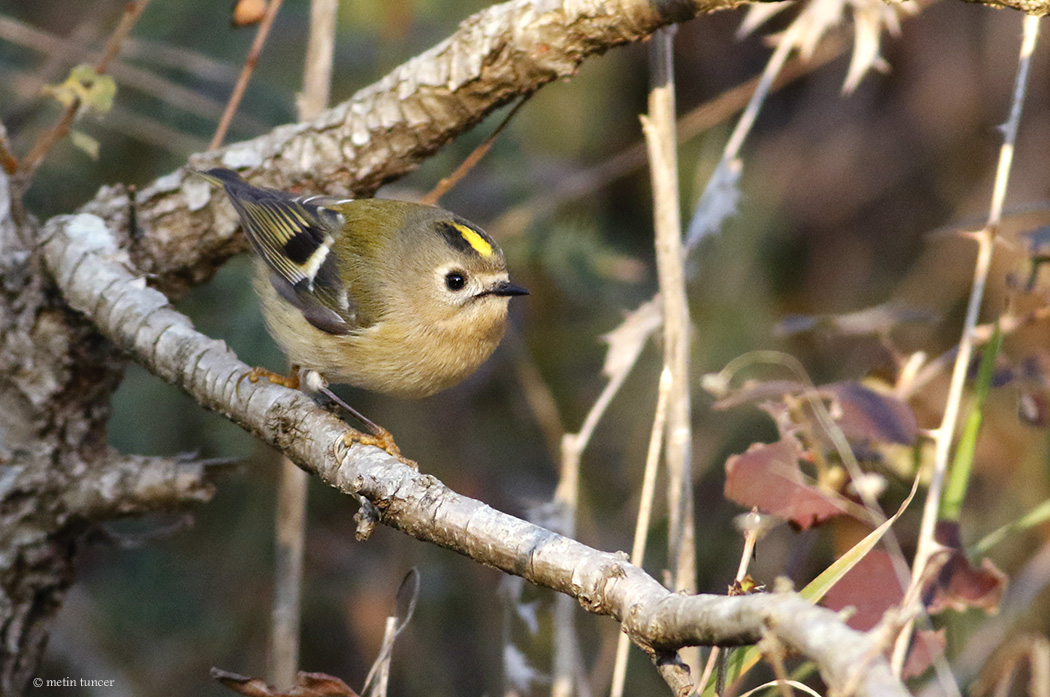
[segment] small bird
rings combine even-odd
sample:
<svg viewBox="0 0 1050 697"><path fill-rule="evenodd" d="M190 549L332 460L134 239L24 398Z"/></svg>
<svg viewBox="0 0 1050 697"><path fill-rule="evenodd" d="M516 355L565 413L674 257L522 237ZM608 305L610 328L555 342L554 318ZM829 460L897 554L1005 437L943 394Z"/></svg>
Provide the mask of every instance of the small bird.
<svg viewBox="0 0 1050 697"><path fill-rule="evenodd" d="M528 290L510 282L503 253L482 229L442 208L394 200L298 196L278 190L251 186L232 170L217 168L197 173L226 190L257 257L255 284L269 331L294 365L291 379L257 368L246 375L254 382L260 377L328 396L364 422L377 437L376 444L397 450L388 432L357 413L328 390L328 383L345 383L379 393L408 398L426 397L451 387L472 374L492 354L505 333L509 297L528 294Z"/></svg>

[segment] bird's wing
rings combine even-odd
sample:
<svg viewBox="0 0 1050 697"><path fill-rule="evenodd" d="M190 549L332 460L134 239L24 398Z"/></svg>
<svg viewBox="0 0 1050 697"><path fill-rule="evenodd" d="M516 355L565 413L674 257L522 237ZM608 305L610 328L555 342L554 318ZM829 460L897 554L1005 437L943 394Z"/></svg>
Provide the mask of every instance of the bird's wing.
<svg viewBox="0 0 1050 697"><path fill-rule="evenodd" d="M213 169L203 174L207 178L223 185L240 218L243 227L254 249L270 270L270 280L280 296L297 307L312 325L331 334L346 334L356 328L356 310L339 275L339 262L332 248L335 236L339 234L345 223L344 216L331 206L341 201L326 197L297 197L281 191L251 186L231 170Z"/></svg>

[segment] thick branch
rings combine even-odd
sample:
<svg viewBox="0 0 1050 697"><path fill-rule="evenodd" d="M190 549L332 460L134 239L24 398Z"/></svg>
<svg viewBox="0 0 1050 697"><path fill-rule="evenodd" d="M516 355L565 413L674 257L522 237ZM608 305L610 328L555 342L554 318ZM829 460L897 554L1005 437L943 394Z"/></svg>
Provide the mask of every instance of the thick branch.
<svg viewBox="0 0 1050 697"><path fill-rule="evenodd" d="M371 192L381 184L415 169L426 157L512 99L532 93L551 81L573 75L583 60L615 46L642 39L666 24L688 20L700 13L740 5L742 0L617 0L514 0L486 9L465 20L451 37L411 60L310 123L283 126L262 137L194 158L190 164L199 168L217 165L249 169L253 183L338 195ZM154 285L171 295L210 276L216 266L241 246L231 238L236 227L233 217L217 217L210 202L220 197L202 182L187 182L181 170L139 189L136 212L144 238L127 233L126 243L137 266L152 277ZM129 200L121 188L105 188L82 211L99 215L114 229L127 229Z"/></svg>
<svg viewBox="0 0 1050 697"><path fill-rule="evenodd" d="M238 380L248 368L222 343L196 333L188 319L173 310L165 297L126 270L126 257L101 219L86 215L53 218L46 227L45 259L73 308L91 315L108 338L129 352L149 370L190 393L201 404L221 412L340 491L365 496L380 512L384 523L420 539L452 549L483 563L576 598L587 610L617 618L636 643L654 653L697 644L737 645L755 643L768 633L815 662L830 686L837 691L856 683L858 695L907 695L868 636L849 629L834 613L807 603L793 594L756 595L739 597L674 595L621 555L601 552L452 492L431 476L417 473L377 448L346 444L347 426L300 393L265 383L244 383L238 395Z"/></svg>

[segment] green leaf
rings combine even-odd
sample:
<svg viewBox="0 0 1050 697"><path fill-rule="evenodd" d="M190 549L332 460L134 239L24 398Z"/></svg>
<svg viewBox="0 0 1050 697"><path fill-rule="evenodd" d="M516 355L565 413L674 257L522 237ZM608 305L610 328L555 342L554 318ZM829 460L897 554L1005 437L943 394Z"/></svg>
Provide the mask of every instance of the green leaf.
<svg viewBox="0 0 1050 697"><path fill-rule="evenodd" d="M969 408L964 426L948 476L947 482L941 499L939 515L941 520L958 521L969 484L977 441L983 416L983 410L995 370L995 362L1003 341L1003 336L997 321L992 337L984 348L975 386L974 398Z"/></svg>

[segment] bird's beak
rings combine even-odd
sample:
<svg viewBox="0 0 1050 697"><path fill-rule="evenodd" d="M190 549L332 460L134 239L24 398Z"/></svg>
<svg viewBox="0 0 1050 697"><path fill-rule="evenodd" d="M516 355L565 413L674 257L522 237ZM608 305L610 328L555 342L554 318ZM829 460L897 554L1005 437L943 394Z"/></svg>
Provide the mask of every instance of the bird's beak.
<svg viewBox="0 0 1050 697"><path fill-rule="evenodd" d="M524 287L513 284L508 281L501 281L486 292L489 294L500 296L512 296L529 295L530 291Z"/></svg>

